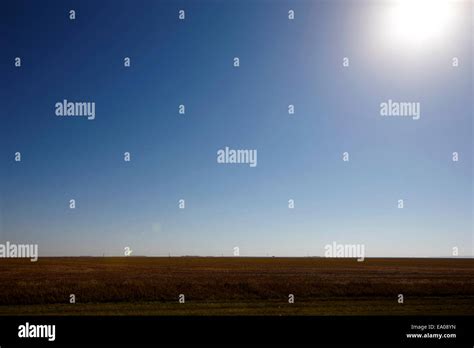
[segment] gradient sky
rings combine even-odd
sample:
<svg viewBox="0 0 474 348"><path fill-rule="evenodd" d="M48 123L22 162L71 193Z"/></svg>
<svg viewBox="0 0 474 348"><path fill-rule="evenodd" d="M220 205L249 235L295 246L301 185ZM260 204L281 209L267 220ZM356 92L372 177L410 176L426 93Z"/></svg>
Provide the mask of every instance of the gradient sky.
<svg viewBox="0 0 474 348"><path fill-rule="evenodd" d="M241 255L307 256L324 254L324 245L331 243L364 243L367 256L446 256L457 245L461 255L473 255L473 104L472 1L457 1L453 6L455 17L448 34L417 46L388 40L385 16L391 3L384 1L179 1L2 1L0 13L1 134L0 141L0 241L39 244L39 255L122 255L126 245L137 255L231 255L237 245ZM421 120L380 117L379 104L389 99L421 102ZM216 163L216 150L226 147L258 150L258 167ZM63 100L96 102L96 119L56 117L54 104ZM186 21L179 21L177 17L179 8L186 9ZM186 104L186 116L178 115L178 104ZM77 20L69 21L68 10L76 9ZM296 20L287 20L288 9L295 9ZM288 115L287 104L295 104L296 115ZM460 152L460 162L451 161L452 151ZM123 152L131 152L132 162L123 162ZM242 61L239 69L231 66L236 55ZM16 56L23 58L20 70L13 65ZM122 67L125 56L131 57L131 68ZM22 152L22 163L14 162L14 152ZM342 162L342 152L350 152L350 163ZM177 209L180 198L186 199L186 210ZM344 56L350 57L350 68L341 66ZM451 59L458 56L461 66L452 68ZM405 199L405 209L397 209L397 199ZM69 199L76 199L77 209L69 210ZM295 210L286 207L290 198L295 200Z"/></svg>

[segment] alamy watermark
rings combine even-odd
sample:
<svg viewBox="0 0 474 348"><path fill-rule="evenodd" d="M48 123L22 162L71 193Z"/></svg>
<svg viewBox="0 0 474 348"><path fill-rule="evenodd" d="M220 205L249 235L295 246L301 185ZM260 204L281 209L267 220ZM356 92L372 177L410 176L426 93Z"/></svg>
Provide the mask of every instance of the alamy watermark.
<svg viewBox="0 0 474 348"><path fill-rule="evenodd" d="M257 149L231 149L227 146L223 149L219 149L217 152L217 163L224 164L247 164L251 167L257 167Z"/></svg>
<svg viewBox="0 0 474 348"><path fill-rule="evenodd" d="M57 102L55 105L55 112L56 116L85 116L89 120L95 120L95 102L70 102L65 99L61 102Z"/></svg>
<svg viewBox="0 0 474 348"><path fill-rule="evenodd" d="M380 115L383 116L407 117L411 117L414 121L420 119L421 113L421 107L419 102L400 102L392 101L390 98L389 100L380 104Z"/></svg>
<svg viewBox="0 0 474 348"><path fill-rule="evenodd" d="M56 334L56 329L55 325L41 325L31 324L27 321L26 323L18 327L18 338L46 338L50 341L55 341Z"/></svg>
<svg viewBox="0 0 474 348"><path fill-rule="evenodd" d="M4 244L0 244L0 258L30 258L31 262L36 262L38 258L38 244L13 244L8 241Z"/></svg>
<svg viewBox="0 0 474 348"><path fill-rule="evenodd" d="M331 244L327 244L324 249L325 249L325 257L332 258L357 258L357 261L361 262L364 261L365 255L365 244L339 244L335 241Z"/></svg>

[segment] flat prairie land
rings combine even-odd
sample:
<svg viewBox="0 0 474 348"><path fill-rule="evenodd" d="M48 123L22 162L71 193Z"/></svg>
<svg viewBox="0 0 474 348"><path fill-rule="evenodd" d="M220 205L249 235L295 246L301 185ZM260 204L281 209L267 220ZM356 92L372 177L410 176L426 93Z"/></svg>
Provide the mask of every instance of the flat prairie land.
<svg viewBox="0 0 474 348"><path fill-rule="evenodd" d="M26 259L0 259L0 315L474 315L474 259L368 258L359 263L355 259L252 257L68 257L54 258L39 258L36 263ZM70 304L70 294L75 294L76 304ZM179 294L184 294L185 303L179 303ZM294 303L289 303L289 294L294 294ZM398 302L399 294L403 294L403 303Z"/></svg>

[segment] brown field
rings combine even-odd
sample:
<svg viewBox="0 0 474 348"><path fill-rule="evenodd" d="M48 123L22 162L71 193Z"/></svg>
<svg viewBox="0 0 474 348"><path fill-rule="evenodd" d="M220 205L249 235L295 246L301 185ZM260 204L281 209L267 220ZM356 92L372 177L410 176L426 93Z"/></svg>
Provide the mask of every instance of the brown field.
<svg viewBox="0 0 474 348"><path fill-rule="evenodd" d="M149 257L115 257L98 258L83 257L79 258L40 258L36 263L23 259L0 259L0 315L474 315L474 259L367 259L360 263L353 259L299 258L277 258ZM76 304L69 304L69 294L76 294ZM288 294L295 294L295 304L288 304ZM186 304L178 303L179 294L185 294ZM397 303L398 294L404 294L404 304Z"/></svg>

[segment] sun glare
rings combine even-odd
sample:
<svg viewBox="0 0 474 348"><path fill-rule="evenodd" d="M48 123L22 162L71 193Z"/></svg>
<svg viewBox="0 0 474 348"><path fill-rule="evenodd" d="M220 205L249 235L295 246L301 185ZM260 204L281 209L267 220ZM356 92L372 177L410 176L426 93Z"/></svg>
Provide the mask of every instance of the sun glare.
<svg viewBox="0 0 474 348"><path fill-rule="evenodd" d="M396 42L419 44L430 42L434 40L441 39L449 30L451 19L452 2L449 0L397 0L391 9L388 23L390 34L390 39Z"/></svg>

